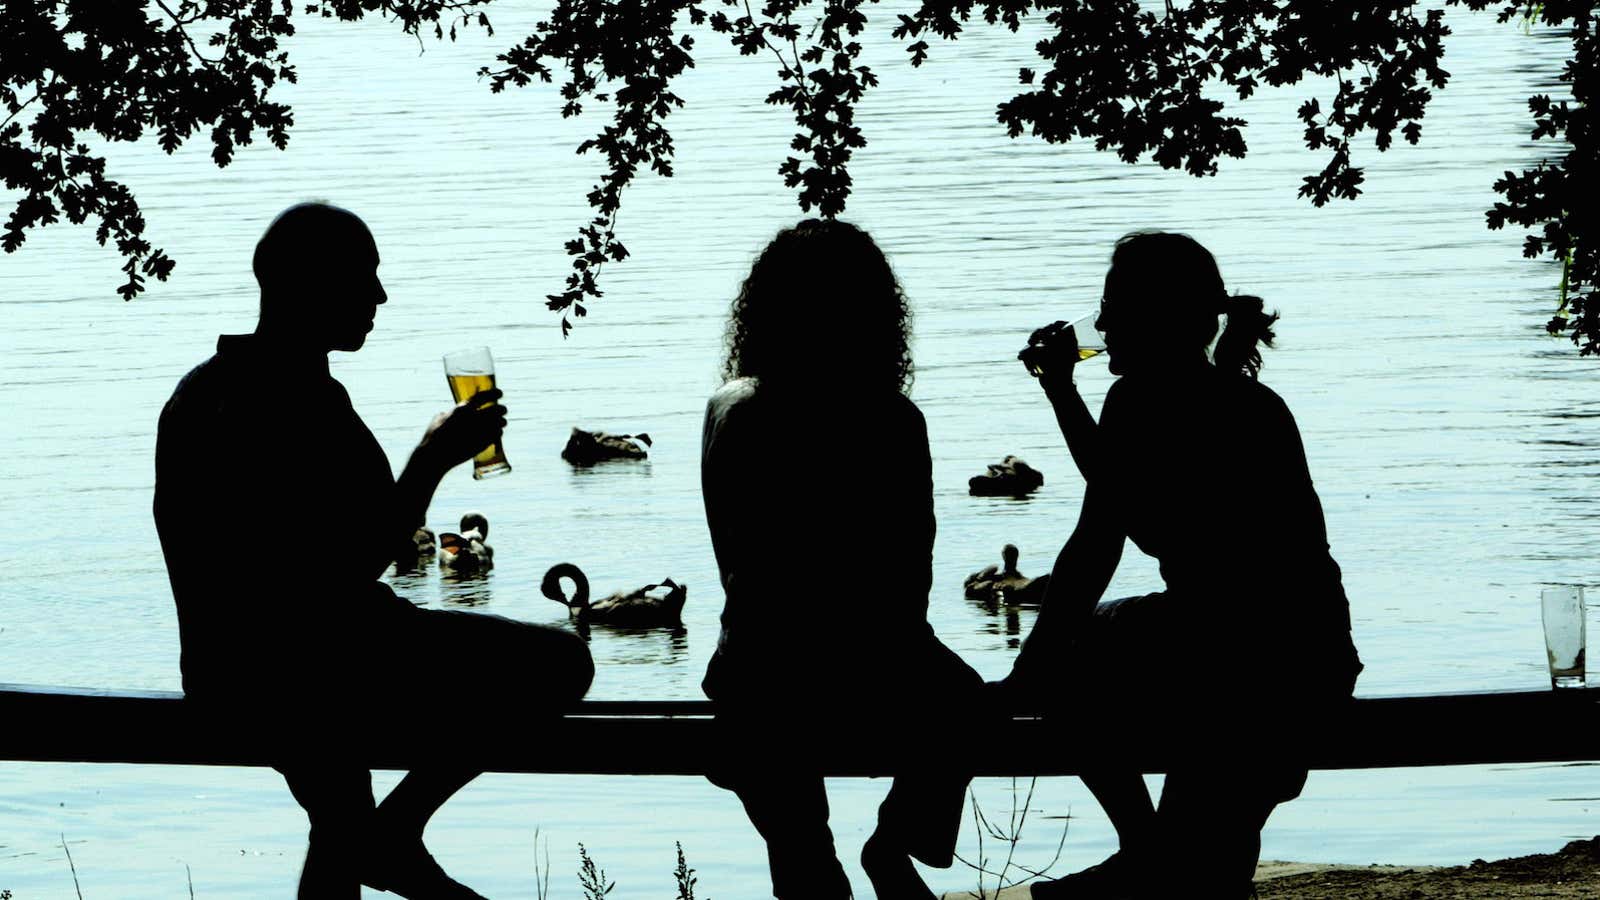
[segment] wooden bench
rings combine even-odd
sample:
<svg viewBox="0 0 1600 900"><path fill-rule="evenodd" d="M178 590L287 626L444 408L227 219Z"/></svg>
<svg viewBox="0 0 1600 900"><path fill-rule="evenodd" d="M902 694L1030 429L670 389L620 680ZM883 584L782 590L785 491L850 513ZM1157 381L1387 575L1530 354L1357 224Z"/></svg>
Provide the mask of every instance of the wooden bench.
<svg viewBox="0 0 1600 900"><path fill-rule="evenodd" d="M1310 737L1312 768L1335 769L1600 760L1600 689L1442 694L1357 698L1344 714L1317 723ZM459 722L433 732L349 749L375 769L410 769L423 763L460 765L487 771L529 773L700 775L728 746L728 736L713 720L706 701L585 701L564 717L528 718L510 714L502 722ZM220 723L175 693L0 685L0 761L259 766L284 758L271 735L251 733L249 726ZM952 741L960 758L985 776L1076 774L1086 761L1084 733L1095 733L1093 724L1013 717L976 728ZM819 761L826 774L838 776L886 776L905 766L908 751L889 742L829 739L819 742ZM1163 772L1188 743L1180 737L1109 749L1117 763ZM1262 736L1245 736L1252 742L1273 740L1273 713L1261 714Z"/></svg>

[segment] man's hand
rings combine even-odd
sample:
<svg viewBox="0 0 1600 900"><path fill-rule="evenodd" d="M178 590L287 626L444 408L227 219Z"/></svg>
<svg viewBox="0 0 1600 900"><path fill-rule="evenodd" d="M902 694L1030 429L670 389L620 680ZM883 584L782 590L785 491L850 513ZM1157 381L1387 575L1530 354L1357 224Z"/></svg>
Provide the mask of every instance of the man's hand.
<svg viewBox="0 0 1600 900"><path fill-rule="evenodd" d="M1074 329L1064 321L1057 321L1036 330L1030 335L1027 346L1017 355L1029 372L1037 378L1048 395L1062 388L1072 389L1072 371L1079 360L1079 348Z"/></svg>
<svg viewBox="0 0 1600 900"><path fill-rule="evenodd" d="M500 442L505 424L507 410L497 402L503 395L499 389L490 389L476 394L450 411L436 415L427 429L415 455L427 459L443 470L447 470L471 458L491 444Z"/></svg>

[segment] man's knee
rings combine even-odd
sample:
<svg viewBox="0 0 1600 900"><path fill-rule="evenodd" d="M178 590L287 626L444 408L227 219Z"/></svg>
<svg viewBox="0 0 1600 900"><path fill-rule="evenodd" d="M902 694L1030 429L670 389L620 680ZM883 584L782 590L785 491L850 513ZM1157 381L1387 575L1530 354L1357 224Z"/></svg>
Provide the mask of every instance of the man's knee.
<svg viewBox="0 0 1600 900"><path fill-rule="evenodd" d="M596 670L587 642L572 632L528 624L525 640L518 653L519 663L525 667L521 676L530 680L541 696L556 704L576 702L584 696L593 682Z"/></svg>
<svg viewBox="0 0 1600 900"><path fill-rule="evenodd" d="M526 684L556 704L576 701L586 693L595 676L595 666L586 641L570 631L491 615L458 611L425 610L427 627L419 633L419 642L434 652L445 653L466 669L478 672L488 681L514 685Z"/></svg>
<svg viewBox="0 0 1600 900"><path fill-rule="evenodd" d="M576 635L562 632L563 640L559 642L561 649L553 654L556 658L552 660L558 667L557 672L558 682L565 687L564 698L573 701L581 699L587 692L592 684L596 671L592 655L586 641Z"/></svg>

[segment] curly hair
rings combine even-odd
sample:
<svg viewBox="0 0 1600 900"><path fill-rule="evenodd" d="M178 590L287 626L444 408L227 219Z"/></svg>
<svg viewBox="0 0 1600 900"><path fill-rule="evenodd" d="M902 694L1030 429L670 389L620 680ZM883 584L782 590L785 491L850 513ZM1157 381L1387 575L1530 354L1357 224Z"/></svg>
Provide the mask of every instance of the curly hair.
<svg viewBox="0 0 1600 900"><path fill-rule="evenodd" d="M726 336L725 378L751 377L783 381L815 378L824 365L830 375L845 376L862 383L890 386L902 393L908 392L914 375L910 350L911 310L886 256L865 231L844 221L811 218L780 231L759 254L732 305Z"/></svg>

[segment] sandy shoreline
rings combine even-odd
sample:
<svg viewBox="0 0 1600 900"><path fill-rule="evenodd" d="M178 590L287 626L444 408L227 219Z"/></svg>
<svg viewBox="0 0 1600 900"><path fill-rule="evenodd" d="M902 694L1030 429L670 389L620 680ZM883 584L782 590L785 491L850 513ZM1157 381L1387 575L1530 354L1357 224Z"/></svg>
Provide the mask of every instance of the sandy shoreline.
<svg viewBox="0 0 1600 900"><path fill-rule="evenodd" d="M1600 837L1573 841L1557 852L1488 862L1479 859L1465 866L1337 865L1263 860L1256 873L1257 900L1322 900L1327 897L1354 900L1432 900L1436 898L1556 898L1560 900L1600 900ZM988 895L998 900L1028 900L1027 885ZM971 889L943 894L944 900L970 900L978 895Z"/></svg>

